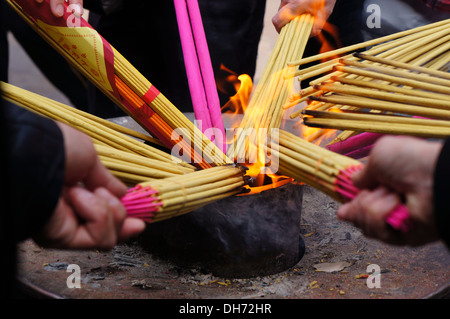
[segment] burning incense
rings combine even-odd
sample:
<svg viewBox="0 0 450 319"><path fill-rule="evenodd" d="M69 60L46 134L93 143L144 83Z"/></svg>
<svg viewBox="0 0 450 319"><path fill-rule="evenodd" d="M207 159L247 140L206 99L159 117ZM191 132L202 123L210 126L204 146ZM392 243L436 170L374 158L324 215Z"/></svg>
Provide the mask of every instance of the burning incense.
<svg viewBox="0 0 450 319"><path fill-rule="evenodd" d="M286 77L293 69L286 67L288 61L302 56L312 29L314 19L309 13L296 18L286 25L281 31L261 78L254 91L248 107L240 126L244 133L249 129L256 129L257 131L261 128L267 130L280 127L282 119L284 105L288 102L289 97L292 93L293 85L293 80ZM245 134L239 134L235 142L229 146L228 155L233 158L248 158L249 156L244 155L247 149L245 147Z"/></svg>
<svg viewBox="0 0 450 319"><path fill-rule="evenodd" d="M239 194L244 191L244 187L247 183L249 179L245 174L246 168L233 165L226 165L218 167L198 171L184 175L141 183L129 190L122 200L129 216L136 217L150 223L161 221L191 212L196 209L215 201Z"/></svg>
<svg viewBox="0 0 450 319"><path fill-rule="evenodd" d="M334 50L323 53L310 57L297 60L293 60L288 64L293 65L300 65L305 64L338 56L345 53L352 52L369 47L380 44L395 40L399 38L408 36L419 32L424 31L448 24L450 21L448 20L444 20L435 23L404 31L371 40L357 44Z"/></svg>
<svg viewBox="0 0 450 319"><path fill-rule="evenodd" d="M336 96L330 95L331 96L311 97L309 99L337 105L342 105L353 106L362 109L370 108L385 111L405 114L409 115L427 117L439 119L450 119L450 111L413 105L409 105L401 103L372 99L366 97L337 95Z"/></svg>
<svg viewBox="0 0 450 319"><path fill-rule="evenodd" d="M305 101L311 102L307 108L324 111L332 107L353 110L370 107L369 105L362 105L363 101L347 104L348 100L339 101L325 91L319 90L322 85L338 82L342 84L352 84L359 87L372 88L379 84L378 89L397 94L411 95L421 98L448 100L448 75L444 77L439 69L447 64L450 58L448 51L450 50L450 19L435 23L355 45L300 60L291 65L298 65L330 58L334 59L314 65L308 68L298 70L290 76L299 76L299 80L303 81L313 76L321 76L317 79L310 82L310 86L292 96L290 103L285 108L293 107ZM409 75L405 78L403 72L397 73L402 66L403 71L412 71L421 73L419 77ZM350 131L344 131L335 140L342 140L355 133ZM377 110L389 110L389 106L377 100ZM302 109L291 113L291 119L302 115ZM435 75L438 81L430 83L426 76ZM355 50L367 48L365 54L352 54ZM435 114L439 118L446 118L448 114ZM363 55L373 57L371 58L363 59ZM358 84L354 81L362 81L366 81ZM421 90L413 90L405 91L412 88ZM422 116L432 116L422 113ZM388 91L388 84L392 89ZM338 57L343 54L347 54L343 57Z"/></svg>
<svg viewBox="0 0 450 319"><path fill-rule="evenodd" d="M190 150L191 162L202 168L232 163L218 147L206 137L162 94L117 51L103 38L82 18L75 17L65 4L65 15L61 18L57 18L45 13L49 12L49 0L45 0L41 5L32 1L18 0L6 0L23 19L70 63L91 81L106 95L145 129L168 147L171 148L180 143ZM193 146L193 140L200 135L200 153ZM186 130L187 134L180 136L176 129ZM73 18L78 25L74 27L71 25ZM207 152L202 150L212 150Z"/></svg>
<svg viewBox="0 0 450 319"><path fill-rule="evenodd" d="M369 132L387 134L409 135L433 138L447 138L450 134L449 114L450 108L450 78L447 73L440 71L383 58L370 56L366 54L356 54L355 57L360 57L377 64L357 62L353 60L343 59L339 61L344 65L337 65L333 69L359 76L359 78L351 78L344 76L331 76L331 82L313 86L323 95L309 96L309 100L327 103L328 108L320 111L325 111L350 106L358 112L320 112L308 109L302 112L304 124L311 127L332 129L357 132ZM396 115L382 115L365 112L365 109L369 109L395 113ZM420 119L416 117L424 117L428 119ZM395 116L403 114L409 116Z"/></svg>
<svg viewBox="0 0 450 319"><path fill-rule="evenodd" d="M305 140L286 131L280 130L280 144L277 150L271 149L272 155L279 159L279 173L290 177L307 184L329 195L329 196L342 203L351 200L358 194L359 190L353 184L351 177L353 173L362 168L362 163L351 158L335 153ZM401 205L388 216L387 222L395 229L402 231L408 231L411 227L408 211L404 205Z"/></svg>
<svg viewBox="0 0 450 319"><path fill-rule="evenodd" d="M447 138L450 134L450 121L416 118L394 115L386 115L370 113L351 113L321 112L309 110L305 110L303 114L307 115L303 118L305 125L313 127L321 127L350 130L362 132L368 132L384 134L408 135L432 138Z"/></svg>
<svg viewBox="0 0 450 319"><path fill-rule="evenodd" d="M374 62L380 64L388 65L392 66L396 68L403 69L424 74L428 74L436 77L450 80L450 73L424 67L417 66L406 63L401 62L379 57L361 53L354 53L353 56L360 59Z"/></svg>
<svg viewBox="0 0 450 319"><path fill-rule="evenodd" d="M436 127L423 125L407 124L396 123L395 125L382 123L377 122L373 123L369 121L355 120L341 120L343 119L336 120L325 118L314 118L304 117L304 124L310 127L331 128L341 130L348 130L360 132L368 132L384 134L403 135L407 135L430 138L439 138L444 139L450 137L450 128L446 127Z"/></svg>
<svg viewBox="0 0 450 319"><path fill-rule="evenodd" d="M315 88L320 91L327 92L339 93L339 95L354 96L361 97L370 98L383 101L388 101L398 103L415 105L419 106L435 108L440 109L450 109L449 101L437 99L429 99L431 98L412 96L380 91L376 89L366 89L359 86L351 85L342 85L334 83L333 84L327 84L320 85L316 85Z"/></svg>

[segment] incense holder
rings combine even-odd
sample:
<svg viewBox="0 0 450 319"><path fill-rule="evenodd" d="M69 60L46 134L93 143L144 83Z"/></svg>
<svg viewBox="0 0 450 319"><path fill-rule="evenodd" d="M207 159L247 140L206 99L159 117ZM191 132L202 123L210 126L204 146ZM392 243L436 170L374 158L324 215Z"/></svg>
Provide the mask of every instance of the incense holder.
<svg viewBox="0 0 450 319"><path fill-rule="evenodd" d="M197 267L205 272L227 278L247 278L278 273L288 269L298 263L303 256L305 249L304 243L300 233L300 224L303 195L303 186L294 184L288 184L278 188L272 189L253 195L232 197L203 207L189 214L149 225L139 239L140 244L148 251L158 257L172 262L181 267Z"/></svg>

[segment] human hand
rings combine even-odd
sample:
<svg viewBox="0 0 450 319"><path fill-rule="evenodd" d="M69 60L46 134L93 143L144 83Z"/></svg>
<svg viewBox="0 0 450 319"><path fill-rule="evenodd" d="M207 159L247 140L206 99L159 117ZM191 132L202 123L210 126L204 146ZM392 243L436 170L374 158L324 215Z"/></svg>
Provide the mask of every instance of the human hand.
<svg viewBox="0 0 450 319"><path fill-rule="evenodd" d="M351 222L357 227L368 237L375 238L391 244L418 246L437 240L438 236L434 218L433 194L434 174L434 169L442 147L441 143L428 141L410 137L383 137L375 145L364 168L353 175L353 183L362 191L351 201L341 206L337 213L338 218ZM408 208L413 225L413 229L404 234L393 230L386 222L387 215L403 201Z"/></svg>
<svg viewBox="0 0 450 319"><path fill-rule="evenodd" d="M83 13L83 0L67 0L69 1L63 0L50 0L50 5L52 13L57 17L59 17L63 16L64 12L64 2L68 2L70 4L68 5L73 5L73 12L80 15ZM41 3L45 0L35 0L36 2Z"/></svg>
<svg viewBox="0 0 450 319"><path fill-rule="evenodd" d="M58 124L63 134L65 146L65 174L63 190L56 208L52 216L38 235L33 239L39 244L45 247L77 249L110 249L119 241L125 240L144 231L145 223L139 219L127 218L125 209L119 199L125 195L127 190L126 186L112 175L101 163L89 137L69 126L59 123Z"/></svg>
<svg viewBox="0 0 450 319"><path fill-rule="evenodd" d="M280 8L276 15L271 19L278 33L288 23L296 17L303 14L308 13L312 14L315 18L314 27L313 25L312 35L316 35L320 32L333 11L336 1L337 0L281 0Z"/></svg>

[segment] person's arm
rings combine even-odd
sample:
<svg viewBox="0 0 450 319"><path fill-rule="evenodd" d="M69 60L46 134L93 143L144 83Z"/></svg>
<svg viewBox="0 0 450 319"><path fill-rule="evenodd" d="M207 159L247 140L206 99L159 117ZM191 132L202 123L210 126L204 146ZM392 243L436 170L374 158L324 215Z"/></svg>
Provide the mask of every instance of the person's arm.
<svg viewBox="0 0 450 319"><path fill-rule="evenodd" d="M101 163L89 137L71 127L61 123L57 123L10 104L5 104L5 119L3 125L7 127L7 158L10 211L5 213L13 214L17 226L15 231L16 241L32 237L40 246L48 247L78 249L110 249L118 242L140 233L146 227L143 221L132 218L127 218L125 209L119 200L126 193L127 187L111 174Z"/></svg>
<svg viewBox="0 0 450 319"><path fill-rule="evenodd" d="M7 183L3 184L8 188L9 199L7 197L9 210L3 213L13 215L16 225L20 224L14 233L16 242L27 238L36 235L50 217L56 206L64 182L64 164L65 158L63 146L63 137L59 128L53 121L36 115L9 103L3 102L3 117L1 125L4 129L4 136L6 148L6 165Z"/></svg>
<svg viewBox="0 0 450 319"><path fill-rule="evenodd" d="M319 34L331 14L336 4L336 0L281 0L280 9L272 19L272 22L278 32L288 23L296 17L302 14L309 13L315 17L315 21L312 32L313 35Z"/></svg>
<svg viewBox="0 0 450 319"><path fill-rule="evenodd" d="M360 228L366 236L379 239L392 244L417 246L438 240L439 236L435 214L435 201L433 192L435 183L435 170L443 145L439 142L433 142L421 139L409 137L396 137L388 136L380 139L375 145L369 156L367 163L361 171L353 175L354 184L361 190L354 200L341 206L338 211L339 218L353 223L356 227ZM404 234L393 230L386 222L386 218L391 211L402 202L407 206L413 225L413 229Z"/></svg>

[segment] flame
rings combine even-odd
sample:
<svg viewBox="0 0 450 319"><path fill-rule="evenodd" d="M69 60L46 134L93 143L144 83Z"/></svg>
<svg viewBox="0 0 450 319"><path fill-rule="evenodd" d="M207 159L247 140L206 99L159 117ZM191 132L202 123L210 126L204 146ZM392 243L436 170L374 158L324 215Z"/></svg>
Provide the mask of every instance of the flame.
<svg viewBox="0 0 450 319"><path fill-rule="evenodd" d="M321 49L320 47L319 53L322 53L334 50L342 46L337 28L333 25L327 22L326 21L322 30L317 36L321 44ZM321 62L323 62L334 59L339 57L338 56L334 56L323 61Z"/></svg>
<svg viewBox="0 0 450 319"><path fill-rule="evenodd" d="M334 139L337 135L338 130L332 129L328 129L309 127L302 124L300 127L300 133L303 138L308 141L317 145L323 145L328 143L330 139ZM328 112L343 113L343 111L337 107L333 107L327 110ZM306 115L303 117L311 117Z"/></svg>
<svg viewBox="0 0 450 319"><path fill-rule="evenodd" d="M221 91L230 90L230 86L232 86L236 92L222 108L222 112L230 116L234 119L230 126L233 128L238 128L240 123L240 115L245 114L248 106L253 89L253 83L252 79L249 75L245 74L238 75L224 66L222 65L220 69L228 74L224 77L225 81L220 83ZM286 184L294 182L293 179L284 176L280 176L272 173L261 174L261 170L266 168L266 159L261 148L258 147L258 143L247 143L246 148L249 154L258 154L257 158L254 162L249 160L249 162L244 165L248 168L246 175L250 176L253 180L252 187L247 186L250 192L238 196L246 196L256 194L271 189L279 187ZM234 141L227 141L228 145Z"/></svg>
<svg viewBox="0 0 450 319"><path fill-rule="evenodd" d="M224 81L220 82L219 89L224 92L226 86L232 85L236 95L231 96L229 100L222 108L222 113L244 114L247 108L249 101L253 88L253 82L251 77L247 74L243 74L239 75L239 76L232 71L221 65L221 70L229 74L224 77ZM230 90L228 88L228 93Z"/></svg>
<svg viewBox="0 0 450 319"><path fill-rule="evenodd" d="M236 90L236 94L230 98L230 100L222 107L222 111L226 113L244 114L247 108L249 99L253 88L253 84L252 79L249 75L243 74L237 77L238 81L234 83Z"/></svg>
<svg viewBox="0 0 450 319"><path fill-rule="evenodd" d="M322 25L322 30L316 36L318 40L321 44L321 47L318 53L322 53L334 50L342 46L342 45L337 27L325 20L324 21L326 6L326 0L322 0L320 1L315 1L312 6L311 12L315 17L317 25ZM329 58L322 61L323 62L337 58L338 56L333 57Z"/></svg>
<svg viewBox="0 0 450 319"><path fill-rule="evenodd" d="M331 107L333 108L328 109L328 112L343 113L345 112L339 108L335 107Z"/></svg>

